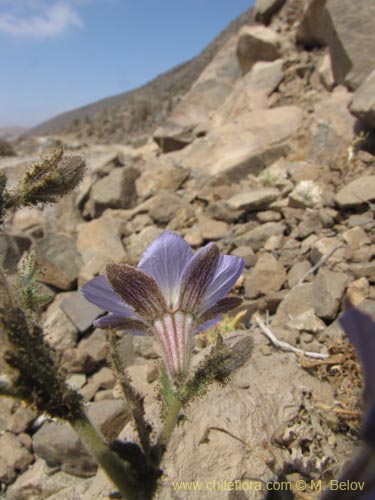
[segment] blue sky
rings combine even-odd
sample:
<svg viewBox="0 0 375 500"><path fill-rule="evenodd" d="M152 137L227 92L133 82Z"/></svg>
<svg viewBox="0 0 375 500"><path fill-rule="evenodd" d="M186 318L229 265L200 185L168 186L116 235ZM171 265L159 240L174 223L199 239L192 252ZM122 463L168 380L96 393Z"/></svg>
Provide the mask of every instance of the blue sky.
<svg viewBox="0 0 375 500"><path fill-rule="evenodd" d="M178 64L196 55L232 20L253 4L253 0L0 0L0 126L32 126L57 114L136 87Z"/></svg>

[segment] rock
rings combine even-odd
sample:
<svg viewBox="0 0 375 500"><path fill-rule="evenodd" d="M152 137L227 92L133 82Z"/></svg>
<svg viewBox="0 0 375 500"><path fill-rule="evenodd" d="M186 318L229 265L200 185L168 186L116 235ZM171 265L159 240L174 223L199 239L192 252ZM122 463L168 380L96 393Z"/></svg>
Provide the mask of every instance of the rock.
<svg viewBox="0 0 375 500"><path fill-rule="evenodd" d="M312 137L308 154L308 159L311 163L324 164L331 162L334 157L340 155L345 150L350 147L354 139L355 119L348 110L348 106L351 100L351 94L343 87L337 87L327 97L323 97L316 106L313 116L313 123L311 127L311 135Z"/></svg>
<svg viewBox="0 0 375 500"><path fill-rule="evenodd" d="M137 198L137 193L135 187L135 182L140 173L134 167L123 167L116 168L110 172L110 174L97 181L91 188L89 204L91 216L94 218L100 217L107 208L120 209L130 208L134 206Z"/></svg>
<svg viewBox="0 0 375 500"><path fill-rule="evenodd" d="M0 412L0 433L2 433L8 428L10 419L11 419L13 414L17 409L17 403L15 399L10 398L6 397L2 397L1 399Z"/></svg>
<svg viewBox="0 0 375 500"><path fill-rule="evenodd" d="M309 261L305 260L304 261L298 262L293 265L289 271L287 277L289 287L292 288L297 285L300 280L309 270L312 267Z"/></svg>
<svg viewBox="0 0 375 500"><path fill-rule="evenodd" d="M235 120L209 131L205 137L197 139L178 154L179 161L185 168L190 168L193 174L207 176L223 176L230 182L239 181L251 173L255 175L289 151L289 147L284 141L297 132L302 120L301 109L295 106L283 106L277 108L244 112Z"/></svg>
<svg viewBox="0 0 375 500"><path fill-rule="evenodd" d="M371 291L369 282L366 278L362 277L350 283L348 287L346 292L346 296L352 305L357 306L370 297L370 291Z"/></svg>
<svg viewBox="0 0 375 500"><path fill-rule="evenodd" d="M355 278L358 279L363 277L367 279L370 283L375 283L375 261L370 261L372 262L358 263L353 263L348 266L348 270L352 273Z"/></svg>
<svg viewBox="0 0 375 500"><path fill-rule="evenodd" d="M251 441L255 448L261 448L270 431L264 428L264 421L272 422L272 434L276 436L286 434L290 431L289 423L298 421L298 429L302 428L297 416L304 399L303 392L318 394L321 401L328 405L333 404L334 398L332 387L326 382L321 382L306 371L300 368L291 354L272 351L272 369L270 369L270 356L264 355L262 349L266 347L264 343L255 347L251 361L233 375L231 382L224 387L213 385L205 398L196 399L188 408L186 421L175 429L165 457L164 473L169 481L161 481L154 500L171 500L177 497L170 481L175 485L179 481L198 481L205 485L207 481L218 481L218 477L242 478L248 476L248 448L240 445L226 434L208 429L214 427L223 428L231 432L236 429L236 436L243 440ZM271 453L263 452L262 459L253 460L251 466L252 474L260 480L268 481L270 476L269 468L266 462L274 460L279 464L290 458L290 446L271 446ZM113 487L101 473L94 480L86 493L80 500L98 500L106 497ZM327 439L326 432L312 423L303 422L304 438L307 434L312 437L311 446ZM227 495L218 495L217 491L201 490L198 495L182 494L181 498L208 500L231 498ZM295 454L301 455L306 445L306 439L292 443ZM309 448L307 461L312 464L318 450ZM132 435L129 425L120 436L125 439ZM298 434L297 428L292 425L291 432Z"/></svg>
<svg viewBox="0 0 375 500"><path fill-rule="evenodd" d="M310 283L303 283L305 284L298 285L291 289L283 299L278 308L276 314L273 319L272 326L278 326L284 329L287 322L313 308L313 285Z"/></svg>
<svg viewBox="0 0 375 500"><path fill-rule="evenodd" d="M342 80L349 89L357 89L371 72L375 66L375 55L374 51L375 41L375 33L373 29L373 20L375 17L375 3L371 0L359 0L354 3L350 0L329 0L327 4L327 9L333 22L335 30L339 39L339 44L330 44L331 55L336 82L341 84ZM346 66L347 71L341 76L345 79L338 78L342 75L334 66L339 63L339 56L343 49L347 58L350 63L350 67Z"/></svg>
<svg viewBox="0 0 375 500"><path fill-rule="evenodd" d="M345 257L345 249L343 244L337 238L333 237L322 237L315 241L311 246L310 259L313 264L317 264L321 259L326 257L330 254L329 261L330 265L332 266L337 263L342 261Z"/></svg>
<svg viewBox="0 0 375 500"><path fill-rule="evenodd" d="M97 384L99 389L113 389L115 385L116 381L115 377L112 371L112 370L107 367L102 367L101 369L92 376L92 381Z"/></svg>
<svg viewBox="0 0 375 500"><path fill-rule="evenodd" d="M72 375L66 379L66 384L67 384L77 390L81 389L85 384L86 384L87 380L86 374L79 373Z"/></svg>
<svg viewBox="0 0 375 500"><path fill-rule="evenodd" d="M59 466L63 471L78 477L89 477L93 475L97 468L97 464L83 445L70 425L65 423L52 421L54 422L45 422L41 428L33 435L33 444L34 450L37 456L44 459L51 466ZM93 402L88 408L87 413L90 420L103 436L110 441L114 439L129 420L130 416L129 412L124 406L123 402L118 400L110 400L112 401Z"/></svg>
<svg viewBox="0 0 375 500"><path fill-rule="evenodd" d="M84 352L88 354L97 364L99 364L106 360L107 345L106 340L106 335L104 331L100 329L96 329L89 336L82 339L79 344L79 349Z"/></svg>
<svg viewBox="0 0 375 500"><path fill-rule="evenodd" d="M375 15L375 6L372 0L360 0L354 3L350 0L308 0L304 17L297 31L297 41L308 46L325 45L329 46L334 77L336 84L345 83L349 89L357 89L375 67L375 55L373 49L375 45L375 35L372 28L372 21Z"/></svg>
<svg viewBox="0 0 375 500"><path fill-rule="evenodd" d="M332 91L335 85L334 75L333 74L331 58L329 54L325 54L318 65L317 70L320 80L327 90Z"/></svg>
<svg viewBox="0 0 375 500"><path fill-rule="evenodd" d="M126 248L128 256L129 264L136 265L139 261L142 254L151 243L161 234L162 230L154 226L148 226L150 227L145 227L142 231L136 234L131 234L129 238L126 241Z"/></svg>
<svg viewBox="0 0 375 500"><path fill-rule="evenodd" d="M273 15L284 5L286 0L256 0L254 7L254 17L256 21L268 25Z"/></svg>
<svg viewBox="0 0 375 500"><path fill-rule="evenodd" d="M13 484L9 486L6 492L6 500L40 500L48 498L52 495L68 487L76 484L80 484L81 480L65 473L60 471L56 472L48 467L45 461L41 459L37 459L35 463L30 466L29 469L17 477L17 479Z"/></svg>
<svg viewBox="0 0 375 500"><path fill-rule="evenodd" d="M360 206L367 201L375 200L375 175L368 175L359 177L353 180L340 189L338 193L336 194L335 199L336 202L340 207L345 208Z"/></svg>
<svg viewBox="0 0 375 500"><path fill-rule="evenodd" d="M286 273L282 264L279 263L271 253L264 253L258 257L255 267L251 270L245 282L245 298L255 298L261 295L266 295L278 291L284 283L286 279Z"/></svg>
<svg viewBox="0 0 375 500"><path fill-rule="evenodd" d="M279 59L271 62L257 62L246 75L237 81L232 91L220 107L215 112L212 118L212 127L222 126L230 120L235 120L240 114L254 110L267 108L269 97L278 86L282 80L283 76L283 60Z"/></svg>
<svg viewBox="0 0 375 500"><path fill-rule="evenodd" d="M257 258L253 250L248 246L240 246L236 248L230 253L233 255L244 259L245 263L245 267L251 267L255 265Z"/></svg>
<svg viewBox="0 0 375 500"><path fill-rule="evenodd" d="M284 235L285 227L282 223L278 222L270 222L261 225L255 228L241 236L237 237L234 241L235 244L239 246L246 245L250 246L255 253L262 248L265 243L271 236L278 235Z"/></svg>
<svg viewBox="0 0 375 500"><path fill-rule="evenodd" d="M48 343L55 349L63 351L75 346L78 336L78 330L76 327L63 311L61 308L61 304L64 299L69 293L62 293L57 295L54 300L49 306L45 314L44 329L45 337Z"/></svg>
<svg viewBox="0 0 375 500"><path fill-rule="evenodd" d="M335 319L348 282L348 276L343 273L332 272L325 269L321 268L313 282L313 304L316 315L323 319L330 320Z"/></svg>
<svg viewBox="0 0 375 500"><path fill-rule="evenodd" d="M298 226L299 238L303 239L313 233L320 234L323 226L321 220L318 210L308 209L305 211L304 218Z"/></svg>
<svg viewBox="0 0 375 500"><path fill-rule="evenodd" d="M83 265L79 274L79 283L80 285L92 278L97 274L104 270L105 265L111 262L118 263L127 260L127 256L121 241L119 230L114 218L111 215L110 210L98 219L93 220L89 222L77 225L77 247L82 257Z"/></svg>
<svg viewBox="0 0 375 500"><path fill-rule="evenodd" d="M92 325L94 321L103 311L85 299L80 292L72 292L61 301L60 308L77 328L80 332L84 332Z"/></svg>
<svg viewBox="0 0 375 500"><path fill-rule="evenodd" d="M177 105L164 123L154 132L154 139L160 146L165 153L181 149L194 140L197 134L196 127L209 120L210 116L231 92L234 82L240 75L240 70L235 54L237 42L237 35L230 38L219 50L211 61L205 68L190 90Z"/></svg>
<svg viewBox="0 0 375 500"><path fill-rule="evenodd" d="M74 239L63 234L50 234L36 241L37 261L41 272L38 280L44 283L52 285L63 290L68 290L72 288L77 278L82 262L81 257L77 249L76 243Z"/></svg>
<svg viewBox="0 0 375 500"><path fill-rule="evenodd" d="M315 315L314 309L310 309L293 318L286 324L287 328L293 330L297 330L300 332L307 332L315 334L325 331L326 327L325 323Z"/></svg>
<svg viewBox="0 0 375 500"><path fill-rule="evenodd" d="M88 410L88 417L93 424L108 441L110 442L116 438L129 420L131 418L129 409L124 404L123 400L116 400L111 400L99 401L90 404Z"/></svg>
<svg viewBox="0 0 375 500"><path fill-rule="evenodd" d="M98 362L91 357L89 353L79 348L71 348L64 351L62 358L61 363L64 369L69 373L78 373L89 374L95 371L98 366Z"/></svg>
<svg viewBox="0 0 375 500"><path fill-rule="evenodd" d="M20 439L11 432L4 432L0 437L0 447L1 451L0 464L0 482L7 484L11 483L15 479L17 474L24 471L33 461L33 455L22 443Z"/></svg>
<svg viewBox="0 0 375 500"><path fill-rule="evenodd" d="M61 422L47 421L43 425L33 436L33 446L35 454L46 461L49 466L54 467L60 467L62 471L80 477L90 477L94 475L97 469L97 464L81 442L75 432L69 424Z"/></svg>
<svg viewBox="0 0 375 500"><path fill-rule="evenodd" d="M374 90L375 86L375 69L364 81L354 93L352 101L349 108L352 114L372 128L375 128L375 94Z"/></svg>
<svg viewBox="0 0 375 500"><path fill-rule="evenodd" d="M43 226L43 212L36 208L29 207L25 207L17 210L14 214L12 222L12 227L15 232L20 232L27 231Z"/></svg>
<svg viewBox="0 0 375 500"><path fill-rule="evenodd" d="M238 194L233 196L226 201L226 204L230 210L240 210L244 212L249 212L263 210L269 207L269 206L280 194L278 189L274 188L261 188L257 189L253 189L248 191L244 191Z"/></svg>
<svg viewBox="0 0 375 500"><path fill-rule="evenodd" d="M23 406L19 406L10 418L6 429L15 434L20 434L27 431L31 423L35 420L36 416L34 412L30 408Z"/></svg>
<svg viewBox="0 0 375 500"><path fill-rule="evenodd" d="M322 191L319 185L315 182L310 180L306 180L298 183L293 190L289 195L289 205L296 208L320 208L323 202Z"/></svg>
<svg viewBox="0 0 375 500"><path fill-rule="evenodd" d="M46 234L64 234L75 238L76 234L76 225L82 222L81 214L75 202L76 194L73 193L64 197L57 203L50 206L46 206L43 210L44 222L44 229Z"/></svg>
<svg viewBox="0 0 375 500"><path fill-rule="evenodd" d="M343 233L342 236L344 240L347 244L350 251L354 252L359 249L366 245L370 245L371 241L365 231L360 227L356 227L348 230Z"/></svg>
<svg viewBox="0 0 375 500"><path fill-rule="evenodd" d="M143 172L142 172L140 176L136 181L136 190L139 196L145 199L156 194L160 191L164 190L177 191L188 177L189 175L189 170L175 165L169 162L163 156L158 163L153 164Z"/></svg>
<svg viewBox="0 0 375 500"><path fill-rule="evenodd" d="M196 229L204 240L217 240L223 238L227 236L229 232L229 226L226 222L220 221L215 220L203 215L199 215L197 220Z"/></svg>
<svg viewBox="0 0 375 500"><path fill-rule="evenodd" d="M281 56L280 48L281 40L278 34L271 29L258 25L253 26L245 26L240 29L238 42L236 52L242 74L246 74L257 61L273 61Z"/></svg>
<svg viewBox="0 0 375 500"><path fill-rule="evenodd" d="M185 209L193 216L193 210L185 199L178 195L167 191L164 191L159 193L137 207L137 213L147 211L155 222L163 224L168 224L176 215L178 211Z"/></svg>

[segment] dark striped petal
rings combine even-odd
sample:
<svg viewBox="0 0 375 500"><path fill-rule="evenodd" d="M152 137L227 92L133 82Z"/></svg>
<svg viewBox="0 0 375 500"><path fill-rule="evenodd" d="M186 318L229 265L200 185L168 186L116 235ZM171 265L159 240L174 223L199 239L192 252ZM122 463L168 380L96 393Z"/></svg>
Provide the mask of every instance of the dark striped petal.
<svg viewBox="0 0 375 500"><path fill-rule="evenodd" d="M108 311L112 313L124 316L134 316L134 311L124 303L120 296L116 294L109 284L105 276L101 275L94 278L81 287L80 291L87 300L103 310L104 311Z"/></svg>
<svg viewBox="0 0 375 500"><path fill-rule="evenodd" d="M149 276L142 271L126 264L116 264L108 264L106 268L107 278L112 288L126 303L130 305L141 318L150 321L159 316L166 310L166 305L164 299L156 282L153 278Z"/></svg>
<svg viewBox="0 0 375 500"><path fill-rule="evenodd" d="M117 330L124 330L134 335L145 335L149 331L149 327L141 321L135 319L129 318L114 314L109 314L98 319L94 322L94 326L99 328L106 329L111 328Z"/></svg>
<svg viewBox="0 0 375 500"><path fill-rule="evenodd" d="M203 297L215 274L216 269L220 254L219 249L216 244L209 244L196 253L187 266L182 276L182 280L180 292L179 309L194 314L198 311L202 297Z"/></svg>
<svg viewBox="0 0 375 500"><path fill-rule="evenodd" d="M200 323L204 323L218 316L226 313L231 310L236 308L242 303L242 299L239 297L228 297L221 300L214 306L209 309L201 315L199 319Z"/></svg>

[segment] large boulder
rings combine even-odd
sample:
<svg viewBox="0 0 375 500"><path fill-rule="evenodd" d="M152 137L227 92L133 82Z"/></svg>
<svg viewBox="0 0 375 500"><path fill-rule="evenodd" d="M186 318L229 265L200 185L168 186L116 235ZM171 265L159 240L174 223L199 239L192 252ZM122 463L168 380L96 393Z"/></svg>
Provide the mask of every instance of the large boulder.
<svg viewBox="0 0 375 500"><path fill-rule="evenodd" d="M222 47L211 62L203 71L200 76L191 89L175 108L168 118L154 133L154 139L164 152L168 152L181 149L194 140L196 136L195 128L199 125L209 120L211 114L225 99L231 91L234 83L240 76L240 71L238 63L235 56L235 52L237 43L237 34L228 40L226 44Z"/></svg>
<svg viewBox="0 0 375 500"><path fill-rule="evenodd" d="M334 79L337 84L343 83L350 89L357 89L375 67L375 32L374 28L375 4L372 0L358 0L354 2L350 0L308 0L303 18L297 30L297 41L307 46L328 45L330 50Z"/></svg>
<svg viewBox="0 0 375 500"><path fill-rule="evenodd" d="M251 69L256 62L261 61L272 61L279 58L281 55L281 40L279 35L271 29L260 25L256 25L254 26L245 26L240 30L237 48L237 56L242 73L245 74Z"/></svg>
<svg viewBox="0 0 375 500"><path fill-rule="evenodd" d="M302 120L302 110L295 106L284 106L271 109L251 111L240 115L237 119L227 123L220 127L214 128L204 137L197 140L179 153L178 158L180 165L190 168L194 174L206 176L225 175L231 181L239 180L250 173L256 174L285 154L290 150L290 145L286 141L297 132Z"/></svg>

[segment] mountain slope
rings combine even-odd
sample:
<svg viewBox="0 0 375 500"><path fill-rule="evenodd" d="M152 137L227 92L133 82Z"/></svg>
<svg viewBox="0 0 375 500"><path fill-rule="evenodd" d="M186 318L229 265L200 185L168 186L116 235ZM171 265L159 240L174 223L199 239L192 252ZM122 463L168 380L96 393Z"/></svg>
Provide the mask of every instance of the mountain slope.
<svg viewBox="0 0 375 500"><path fill-rule="evenodd" d="M196 57L160 75L148 83L136 89L107 98L74 110L63 113L29 130L27 135L40 135L59 134L68 135L73 139L98 141L104 143L141 141L159 125L175 106L182 95L186 93L202 71L228 39L243 25L253 23L253 10L250 8L233 21Z"/></svg>

